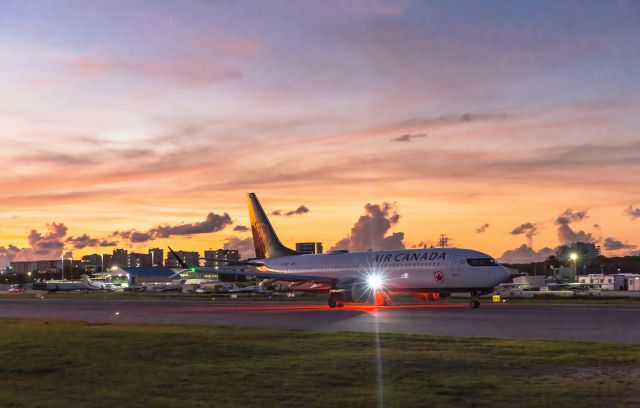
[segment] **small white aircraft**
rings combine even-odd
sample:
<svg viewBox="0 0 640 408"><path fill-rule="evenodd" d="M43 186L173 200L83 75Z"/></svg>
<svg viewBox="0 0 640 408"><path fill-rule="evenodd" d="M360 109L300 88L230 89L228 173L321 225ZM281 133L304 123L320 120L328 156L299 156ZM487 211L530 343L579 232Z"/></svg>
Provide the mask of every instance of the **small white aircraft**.
<svg viewBox="0 0 640 408"><path fill-rule="evenodd" d="M389 294L408 293L435 299L441 294L464 292L471 294L470 307L479 308L478 296L493 292L494 287L508 279L509 271L490 256L474 250L453 248L442 248L360 252L336 251L326 254L301 254L282 245L255 194L248 193L248 202L251 226L257 259L253 261L240 261L212 260L230 264L254 266L257 270L235 271L231 275L250 276L263 279L262 285L278 282L287 282L291 288L303 285L313 290L325 290L329 292L329 307L342 307L346 303L366 303L374 299L376 304L390 305ZM173 250L168 248L184 269L195 270L188 267ZM201 267L194 271L220 273L218 269Z"/></svg>
<svg viewBox="0 0 640 408"><path fill-rule="evenodd" d="M48 281L50 282L42 281L33 283L32 288L34 290L45 290L49 292L66 291L110 290L106 283L94 281L89 278L88 275L82 275L82 281Z"/></svg>

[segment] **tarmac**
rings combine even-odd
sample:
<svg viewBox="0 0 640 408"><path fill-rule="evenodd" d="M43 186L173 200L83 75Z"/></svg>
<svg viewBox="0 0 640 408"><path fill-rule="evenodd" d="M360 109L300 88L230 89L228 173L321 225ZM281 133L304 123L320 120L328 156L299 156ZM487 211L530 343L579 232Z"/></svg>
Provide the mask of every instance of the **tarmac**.
<svg viewBox="0 0 640 408"><path fill-rule="evenodd" d="M46 299L0 299L0 317L33 318L56 320L79 320L93 322L115 322L149 324L174 324L232 326L333 331L383 332L445 336L459 336L625 343L640 343L640 304L549 304L483 303L480 309L471 309L464 303L435 303L424 305L404 305L385 307L365 306L350 306L338 309L329 309L325 303L290 301L214 301L150 300L107 300L81 299L75 300Z"/></svg>

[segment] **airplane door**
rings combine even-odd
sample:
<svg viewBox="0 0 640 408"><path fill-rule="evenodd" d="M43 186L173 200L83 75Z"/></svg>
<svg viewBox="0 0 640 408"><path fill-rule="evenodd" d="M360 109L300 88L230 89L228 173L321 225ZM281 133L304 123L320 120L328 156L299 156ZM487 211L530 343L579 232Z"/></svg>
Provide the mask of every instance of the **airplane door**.
<svg viewBox="0 0 640 408"><path fill-rule="evenodd" d="M460 273L462 268L462 264L466 261L464 259L459 256L455 256L453 260L452 265L452 275L454 283L458 283L460 279Z"/></svg>

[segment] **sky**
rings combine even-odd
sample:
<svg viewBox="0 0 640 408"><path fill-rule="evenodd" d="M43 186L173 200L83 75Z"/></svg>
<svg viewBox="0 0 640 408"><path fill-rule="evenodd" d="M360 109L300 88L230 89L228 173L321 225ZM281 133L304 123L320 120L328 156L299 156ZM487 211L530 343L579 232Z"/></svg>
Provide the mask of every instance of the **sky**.
<svg viewBox="0 0 640 408"><path fill-rule="evenodd" d="M451 245L479 250L506 261L544 259L556 246L578 240L595 242L608 256L638 253L640 239L640 3L634 1L376 1L354 0L311 2L283 1L1 1L0 9L0 265L14 259L40 259L108 252L117 246L142 251L155 246L194 250L238 246L251 257L246 192L256 192L283 242L322 241L326 249L342 247L352 250L419 247L436 243L441 232L448 235Z"/></svg>

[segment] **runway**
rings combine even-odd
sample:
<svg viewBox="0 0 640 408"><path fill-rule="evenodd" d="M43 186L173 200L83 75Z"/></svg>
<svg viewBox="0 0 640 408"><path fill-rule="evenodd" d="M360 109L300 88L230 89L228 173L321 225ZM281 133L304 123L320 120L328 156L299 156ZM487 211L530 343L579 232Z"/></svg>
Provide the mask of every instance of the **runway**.
<svg viewBox="0 0 640 408"><path fill-rule="evenodd" d="M329 331L349 331L374 332L378 326L381 332L434 335L439 336L477 336L482 337L632 343L640 343L640 305L556 304L482 304L480 309L470 309L466 304L438 303L427 305L405 305L380 308L369 306L329 309L324 303L260 301L217 301L143 300L90 300L10 299L0 301L0 317L11 317L153 324L178 324L306 329Z"/></svg>

